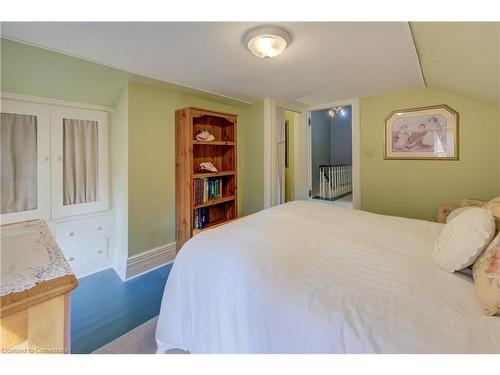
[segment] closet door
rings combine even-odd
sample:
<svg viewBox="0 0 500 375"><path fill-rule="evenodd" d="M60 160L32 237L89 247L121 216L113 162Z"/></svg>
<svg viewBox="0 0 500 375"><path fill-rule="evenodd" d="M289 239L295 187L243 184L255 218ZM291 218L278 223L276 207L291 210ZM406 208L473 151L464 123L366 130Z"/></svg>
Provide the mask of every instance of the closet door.
<svg viewBox="0 0 500 375"><path fill-rule="evenodd" d="M38 219L47 220L50 216L50 107L45 105L9 100L1 100L0 125L0 181L1 224L5 224L27 220Z"/></svg>
<svg viewBox="0 0 500 375"><path fill-rule="evenodd" d="M108 116L107 112L62 107L52 107L51 118L52 180L52 219L70 216L108 210L108 168L107 125Z"/></svg>

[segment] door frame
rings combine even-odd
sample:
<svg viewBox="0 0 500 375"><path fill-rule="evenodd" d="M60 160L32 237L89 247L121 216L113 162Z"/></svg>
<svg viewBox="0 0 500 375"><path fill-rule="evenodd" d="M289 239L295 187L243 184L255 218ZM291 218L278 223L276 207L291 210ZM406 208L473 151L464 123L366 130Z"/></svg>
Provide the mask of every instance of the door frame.
<svg viewBox="0 0 500 375"><path fill-rule="evenodd" d="M306 156L307 164L306 168L307 180L307 190L309 199L313 199L309 195L309 193L312 189L312 166L311 127L309 122L310 120L312 111L323 110L333 107L350 105L352 109L352 168L353 194L353 209L361 209L361 177L360 158L361 154L360 139L360 118L359 97L347 100L337 101L320 105L310 106L302 113L303 120L301 123L303 127L307 127L304 133L306 137L305 145L302 145L302 149Z"/></svg>

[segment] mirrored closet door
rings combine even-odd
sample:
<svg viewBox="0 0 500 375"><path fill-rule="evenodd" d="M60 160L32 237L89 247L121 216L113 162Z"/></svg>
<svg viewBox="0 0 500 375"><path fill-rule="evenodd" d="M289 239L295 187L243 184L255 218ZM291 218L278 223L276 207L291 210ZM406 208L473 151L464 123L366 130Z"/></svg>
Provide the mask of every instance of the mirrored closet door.
<svg viewBox="0 0 500 375"><path fill-rule="evenodd" d="M1 164L0 175L1 184L0 188L1 220L2 224L34 219L48 219L50 215L50 202L48 198L50 193L50 106L35 103L6 100L2 100L0 119L0 160Z"/></svg>
<svg viewBox="0 0 500 375"><path fill-rule="evenodd" d="M52 109L51 121L52 157L52 216L55 218L108 210L107 153L107 112L70 108L58 107Z"/></svg>

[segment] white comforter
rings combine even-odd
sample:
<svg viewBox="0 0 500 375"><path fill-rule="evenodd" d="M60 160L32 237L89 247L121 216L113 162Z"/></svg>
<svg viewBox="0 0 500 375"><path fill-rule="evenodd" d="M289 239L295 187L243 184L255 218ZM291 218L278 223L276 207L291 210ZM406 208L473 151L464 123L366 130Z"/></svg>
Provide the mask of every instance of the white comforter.
<svg viewBox="0 0 500 375"><path fill-rule="evenodd" d="M484 315L475 297L472 280L464 275L447 273L434 266L431 259L433 244L443 226L437 223L386 216L339 208L319 202L297 201L259 212L224 226L201 233L186 243L176 258L165 289L156 334L159 353L175 347L195 353L481 353L500 352L500 318Z"/></svg>

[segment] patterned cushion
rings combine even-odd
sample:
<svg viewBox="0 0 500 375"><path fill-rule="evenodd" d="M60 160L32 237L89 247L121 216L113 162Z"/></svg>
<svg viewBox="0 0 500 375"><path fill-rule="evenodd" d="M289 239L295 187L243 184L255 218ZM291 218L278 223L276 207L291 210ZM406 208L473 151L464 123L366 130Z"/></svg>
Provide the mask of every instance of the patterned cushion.
<svg viewBox="0 0 500 375"><path fill-rule="evenodd" d="M483 207L483 205L487 202L485 201L478 200L472 199L462 199L460 202L460 207L472 206L479 207Z"/></svg>
<svg viewBox="0 0 500 375"><path fill-rule="evenodd" d="M453 205L443 205L439 207L437 212L436 221L439 223L446 223L446 220L449 214L458 207Z"/></svg>
<svg viewBox="0 0 500 375"><path fill-rule="evenodd" d="M500 232L473 265L473 274L476 294L487 315L500 315Z"/></svg>
<svg viewBox="0 0 500 375"><path fill-rule="evenodd" d="M482 207L489 210L493 215L495 218L497 231L500 231L500 197L496 197L483 205Z"/></svg>

